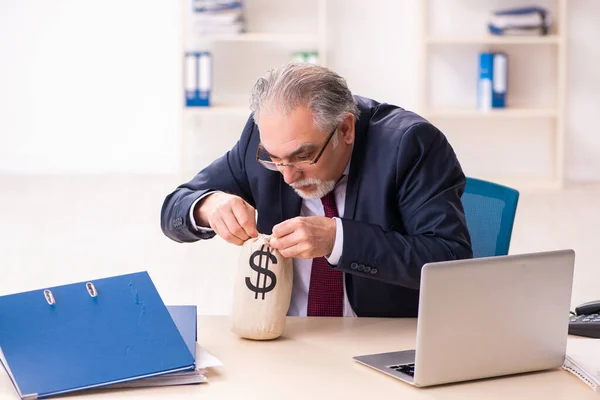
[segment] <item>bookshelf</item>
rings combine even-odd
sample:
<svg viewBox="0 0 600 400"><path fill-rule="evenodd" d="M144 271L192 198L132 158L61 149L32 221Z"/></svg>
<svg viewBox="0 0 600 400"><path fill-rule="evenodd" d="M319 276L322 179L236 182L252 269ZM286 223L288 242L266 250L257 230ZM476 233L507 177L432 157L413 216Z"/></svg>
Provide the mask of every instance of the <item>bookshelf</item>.
<svg viewBox="0 0 600 400"><path fill-rule="evenodd" d="M196 116L241 116L248 117L249 113L249 108L243 105L235 104L216 104L209 107L187 107L184 112L189 115Z"/></svg>
<svg viewBox="0 0 600 400"><path fill-rule="evenodd" d="M420 112L446 134L455 148L466 174L513 187L521 190L562 188L564 176L566 62L566 30L567 0L549 0L541 5L551 10L552 30L548 36L494 36L486 33L487 17L492 10L531 5L523 1L504 2L491 0L453 0L443 3L439 0L420 0L421 27L420 42L420 61L422 74L420 84ZM507 108L480 112L476 107L477 57L480 51L502 51L509 55L509 81L507 95ZM444 7L453 7L472 16L474 28L455 26L443 20L453 20L451 15L440 16L435 14L445 13ZM480 168L486 161L486 153L497 162L496 168ZM442 99L435 99L441 85L451 94ZM537 62L538 70L527 65ZM523 170L517 171L516 165L524 165ZM516 154L523 152L520 161ZM532 159L540 160L537 166ZM502 149L506 154L498 155Z"/></svg>
<svg viewBox="0 0 600 400"><path fill-rule="evenodd" d="M318 43L318 34L289 34L281 33L283 34L275 33L241 33L239 34L214 34L204 35L201 39L206 41L217 42L263 42L267 43L269 42L278 43L276 42L285 43Z"/></svg>
<svg viewBox="0 0 600 400"><path fill-rule="evenodd" d="M507 37L488 35L474 36L431 36L427 35L424 40L427 45L450 45L454 44L458 45L465 44L498 44L502 45L511 44L532 45L551 44L555 45L561 43L562 37L558 35L534 36L507 36Z"/></svg>
<svg viewBox="0 0 600 400"><path fill-rule="evenodd" d="M275 0L244 0L245 32L237 34L208 34L198 35L186 30L186 25L189 0L181 0L183 28L182 37L182 54L187 51L210 51L213 56L213 84L210 107L185 107L182 87L181 174L188 178L229 149L237 140L250 113L249 100L251 89L255 81L268 69L291 60L294 51L317 51L319 64L327 65L326 15L327 9L327 0L289 0L282 2Z"/></svg>
<svg viewBox="0 0 600 400"><path fill-rule="evenodd" d="M424 113L431 118L443 118L456 119L460 118L483 119L508 118L550 118L555 118L557 114L557 108L540 108L531 107L533 108L520 107L522 108L512 107L514 108L494 109L487 111L482 111L472 108L439 108L425 109Z"/></svg>

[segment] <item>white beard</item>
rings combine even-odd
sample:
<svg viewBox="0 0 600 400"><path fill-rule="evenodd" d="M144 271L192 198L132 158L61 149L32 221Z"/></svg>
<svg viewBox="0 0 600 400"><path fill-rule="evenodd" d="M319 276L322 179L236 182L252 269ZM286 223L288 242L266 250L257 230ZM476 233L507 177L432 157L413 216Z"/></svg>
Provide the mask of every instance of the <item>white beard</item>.
<svg viewBox="0 0 600 400"><path fill-rule="evenodd" d="M290 185L301 198L309 200L312 199L319 199L326 195L334 189L336 181L334 180L324 181L319 179L313 178L308 178L293 183ZM309 185L316 185L316 189L312 192L302 192L301 187Z"/></svg>

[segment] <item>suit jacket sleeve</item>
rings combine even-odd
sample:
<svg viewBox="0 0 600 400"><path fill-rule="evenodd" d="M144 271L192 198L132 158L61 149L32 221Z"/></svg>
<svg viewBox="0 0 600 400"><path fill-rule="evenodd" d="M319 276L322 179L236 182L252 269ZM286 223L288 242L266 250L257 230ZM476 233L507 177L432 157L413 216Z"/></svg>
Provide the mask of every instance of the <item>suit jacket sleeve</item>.
<svg viewBox="0 0 600 400"><path fill-rule="evenodd" d="M342 218L344 242L342 256L336 268L351 273L419 290L421 269L425 263L473 257L461 199L466 180L453 150L443 134L429 123L423 122L410 127L399 142L396 160L397 207L402 218L402 228L385 231L381 226ZM356 272L359 264L370 267L368 272Z"/></svg>
<svg viewBox="0 0 600 400"><path fill-rule="evenodd" d="M180 186L165 198L161 211L161 228L166 236L177 242L192 242L201 239L210 239L216 234L211 231L196 231L192 226L190 219L190 208L196 199L210 191L222 191L242 197L245 201L254 206L253 200L244 165L246 154L251 137L257 131L251 115L245 126L240 139L232 149L200 172L190 181Z"/></svg>

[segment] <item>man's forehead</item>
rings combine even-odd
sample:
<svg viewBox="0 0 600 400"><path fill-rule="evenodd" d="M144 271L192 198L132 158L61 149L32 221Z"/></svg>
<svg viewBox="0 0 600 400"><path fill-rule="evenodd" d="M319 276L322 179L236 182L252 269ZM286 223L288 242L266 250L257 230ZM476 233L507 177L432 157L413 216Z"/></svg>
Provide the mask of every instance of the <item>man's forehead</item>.
<svg viewBox="0 0 600 400"><path fill-rule="evenodd" d="M281 140L281 137L276 137L265 140L261 134L259 148L273 156L282 157L280 158L296 155L304 152L313 150L317 147L317 143L309 138L297 137L291 140Z"/></svg>
<svg viewBox="0 0 600 400"><path fill-rule="evenodd" d="M282 131L303 132L307 131L311 132L314 128L314 124L313 115L311 111L305 107L297 107L296 109L290 110L277 109L260 112L259 117L257 122L259 126L260 131L270 134L273 131L281 132Z"/></svg>
<svg viewBox="0 0 600 400"><path fill-rule="evenodd" d="M286 115L270 113L260 115L257 123L261 142L267 147L289 144L290 145L294 144L298 146L305 144L310 144L316 141L320 138L320 131L316 128L310 112L293 112Z"/></svg>

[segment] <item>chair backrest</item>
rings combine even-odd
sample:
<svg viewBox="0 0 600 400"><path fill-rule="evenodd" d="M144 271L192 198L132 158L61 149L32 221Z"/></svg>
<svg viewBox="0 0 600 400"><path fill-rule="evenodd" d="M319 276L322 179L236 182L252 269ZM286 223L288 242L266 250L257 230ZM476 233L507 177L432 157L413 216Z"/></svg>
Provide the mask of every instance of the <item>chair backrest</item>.
<svg viewBox="0 0 600 400"><path fill-rule="evenodd" d="M475 178L467 177L465 191L462 197L462 201L465 212L466 220L472 243L473 257L484 257L504 255L508 254L518 200L519 192L515 189Z"/></svg>

